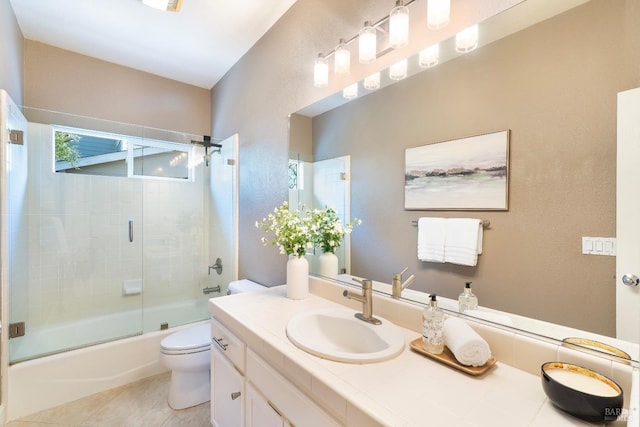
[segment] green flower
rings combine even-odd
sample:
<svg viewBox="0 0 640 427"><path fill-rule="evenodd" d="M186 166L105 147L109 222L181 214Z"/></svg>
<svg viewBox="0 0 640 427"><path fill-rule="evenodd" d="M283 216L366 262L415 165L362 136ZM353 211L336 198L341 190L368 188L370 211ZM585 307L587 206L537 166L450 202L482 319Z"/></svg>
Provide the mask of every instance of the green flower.
<svg viewBox="0 0 640 427"><path fill-rule="evenodd" d="M335 253L335 250L341 245L344 235L350 233L355 225L361 224L361 220L355 219L349 223L343 226L340 219L337 215L336 211L329 207L322 210L315 209L311 214L312 229L314 230L314 237L313 242L321 247L324 253Z"/></svg>
<svg viewBox="0 0 640 427"><path fill-rule="evenodd" d="M281 206L274 208L274 211L261 221L256 223L256 227L267 232L272 232L274 235L270 238L263 237L261 240L265 246L269 244L278 246L281 254L291 255L294 254L299 257L304 256L309 246L314 240L314 233L308 215L303 216L297 211L290 212L288 202L285 201Z"/></svg>

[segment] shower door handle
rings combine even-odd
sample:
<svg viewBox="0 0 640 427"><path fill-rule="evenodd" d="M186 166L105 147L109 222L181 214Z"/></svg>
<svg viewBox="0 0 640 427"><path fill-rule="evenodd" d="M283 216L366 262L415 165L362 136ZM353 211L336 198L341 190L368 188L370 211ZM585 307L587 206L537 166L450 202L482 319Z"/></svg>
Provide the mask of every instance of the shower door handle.
<svg viewBox="0 0 640 427"><path fill-rule="evenodd" d="M134 235L133 226L133 220L129 220L128 224L129 240L131 242L133 242Z"/></svg>

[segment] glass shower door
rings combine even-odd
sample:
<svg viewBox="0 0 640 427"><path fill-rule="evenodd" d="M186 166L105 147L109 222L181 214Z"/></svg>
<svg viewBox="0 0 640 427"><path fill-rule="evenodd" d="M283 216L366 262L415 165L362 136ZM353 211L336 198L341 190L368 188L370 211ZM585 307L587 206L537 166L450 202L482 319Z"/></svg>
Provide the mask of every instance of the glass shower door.
<svg viewBox="0 0 640 427"><path fill-rule="evenodd" d="M10 176L9 191L12 197L25 199L24 211L10 221L20 226L18 244L23 247L24 256L16 257L12 269L23 273L12 276L10 285L11 323L23 324L24 335L10 338L10 362L15 362L142 333L142 293L143 289L142 250L143 246L142 223L143 182L121 175L125 161L121 146L109 153L101 152L81 156L77 165L65 166L56 161L56 138L61 133L74 134L67 129L63 131L50 123L81 129L122 130L119 124L67 115L43 116L36 111L24 111L28 119L25 186L16 185ZM112 143L115 138L81 139L77 146L81 152ZM130 135L142 132L133 127L125 132Z"/></svg>
<svg viewBox="0 0 640 427"><path fill-rule="evenodd" d="M207 319L209 315L207 303L208 298L221 294L214 290L210 293L208 266L209 247L207 242L209 214L207 204L209 181L206 174L208 170L204 157L204 148L196 143L203 140L202 136L146 128L144 140L136 147L133 163L135 173L143 181L144 229L145 239L143 261L145 282L144 305L144 331L148 332Z"/></svg>

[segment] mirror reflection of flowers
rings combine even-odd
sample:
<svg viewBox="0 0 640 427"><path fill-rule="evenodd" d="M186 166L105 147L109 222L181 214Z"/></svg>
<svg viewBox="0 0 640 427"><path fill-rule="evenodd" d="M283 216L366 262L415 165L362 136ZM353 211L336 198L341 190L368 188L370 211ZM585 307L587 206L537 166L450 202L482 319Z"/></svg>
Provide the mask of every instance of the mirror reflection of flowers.
<svg viewBox="0 0 640 427"><path fill-rule="evenodd" d="M344 235L350 233L355 225L361 224L361 220L356 218L347 224L343 225L334 208L328 207L322 210L314 209L311 215L311 226L314 231L314 243L320 246L324 253L335 253L336 249L340 247Z"/></svg>
<svg viewBox="0 0 640 427"><path fill-rule="evenodd" d="M304 256L309 246L314 240L314 235L311 229L311 219L308 215L308 212L304 212L304 217L297 211L290 211L288 202L285 201L260 222L256 221L256 227L265 231L274 233L272 238L262 237L261 240L265 246L269 244L278 246L281 254L294 255L300 257Z"/></svg>

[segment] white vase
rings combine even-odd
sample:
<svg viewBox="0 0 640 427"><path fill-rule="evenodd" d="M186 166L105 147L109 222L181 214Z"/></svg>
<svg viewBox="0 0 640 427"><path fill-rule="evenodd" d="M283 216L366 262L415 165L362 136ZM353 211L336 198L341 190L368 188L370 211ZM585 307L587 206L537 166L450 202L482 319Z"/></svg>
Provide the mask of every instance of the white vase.
<svg viewBox="0 0 640 427"><path fill-rule="evenodd" d="M287 284L286 288L287 298L298 300L306 298L308 295L309 281L309 265L307 259L303 256L290 255L287 264Z"/></svg>
<svg viewBox="0 0 640 427"><path fill-rule="evenodd" d="M329 253L322 253L319 257L319 274L324 277L333 278L333 279L337 278L338 272L338 257L333 253L327 252Z"/></svg>

